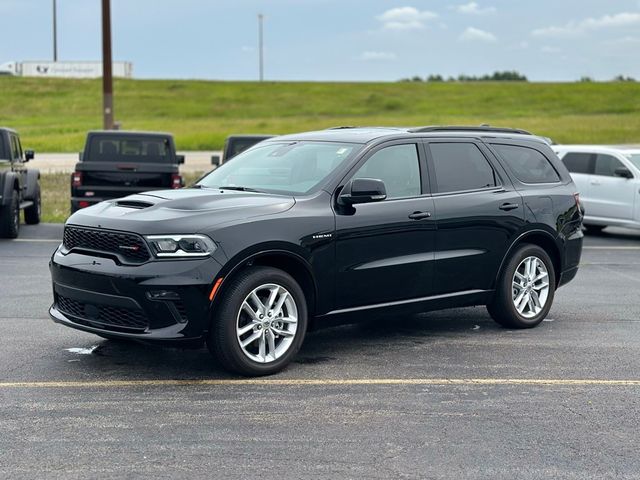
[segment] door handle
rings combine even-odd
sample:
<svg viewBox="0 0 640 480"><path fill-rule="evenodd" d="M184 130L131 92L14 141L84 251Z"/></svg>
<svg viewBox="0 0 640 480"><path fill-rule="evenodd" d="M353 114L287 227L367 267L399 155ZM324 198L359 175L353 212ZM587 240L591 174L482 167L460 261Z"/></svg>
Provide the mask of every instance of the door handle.
<svg viewBox="0 0 640 480"><path fill-rule="evenodd" d="M413 213L408 216L410 219L417 220L425 219L431 217L431 213L429 212L420 212L418 211Z"/></svg>
<svg viewBox="0 0 640 480"><path fill-rule="evenodd" d="M515 203L504 203L498 208L504 211L508 211L510 210L517 209L519 206L519 204Z"/></svg>

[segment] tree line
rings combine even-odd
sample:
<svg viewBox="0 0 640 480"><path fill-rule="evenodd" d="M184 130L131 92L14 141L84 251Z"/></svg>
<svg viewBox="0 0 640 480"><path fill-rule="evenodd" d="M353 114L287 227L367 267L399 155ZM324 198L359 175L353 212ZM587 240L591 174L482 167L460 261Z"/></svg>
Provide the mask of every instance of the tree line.
<svg viewBox="0 0 640 480"><path fill-rule="evenodd" d="M524 75L514 70L515 71L497 71L492 74L488 74L477 76L461 74L456 77L452 76L447 77L437 74L432 74L426 77L422 77L417 75L412 77L403 78L398 81L403 82L410 82L414 83L425 82L433 83L444 82L529 82L528 78ZM628 76L618 75L611 80L617 82L636 82L635 78ZM591 77L585 76L579 79L580 82L596 82Z"/></svg>

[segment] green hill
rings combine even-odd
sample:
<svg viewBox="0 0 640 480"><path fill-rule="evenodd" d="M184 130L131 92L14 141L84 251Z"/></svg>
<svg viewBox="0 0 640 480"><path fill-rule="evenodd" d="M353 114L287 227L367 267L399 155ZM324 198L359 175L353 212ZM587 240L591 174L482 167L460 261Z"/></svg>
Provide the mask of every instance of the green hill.
<svg viewBox="0 0 640 480"><path fill-rule="evenodd" d="M454 83L362 83L228 82L159 80L116 80L115 85L115 112L124 129L160 130L174 132L180 150L219 149L225 137L232 133L285 133L344 125L378 125L489 124L522 128L550 137L561 143L640 143L640 83L628 82L602 83L520 83L498 82ZM101 81L0 77L0 124L16 128L21 132L25 145L40 151L80 151L87 130L101 128Z"/></svg>

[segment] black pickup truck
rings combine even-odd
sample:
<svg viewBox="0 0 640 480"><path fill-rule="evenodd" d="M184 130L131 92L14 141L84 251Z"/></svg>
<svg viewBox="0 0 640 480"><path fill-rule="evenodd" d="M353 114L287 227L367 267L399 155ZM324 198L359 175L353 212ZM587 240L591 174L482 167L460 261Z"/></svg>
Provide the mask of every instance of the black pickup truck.
<svg viewBox="0 0 640 480"><path fill-rule="evenodd" d="M23 151L18 133L14 130L6 128L0 128L0 238L15 238L19 235L20 221L20 209L24 210L24 216L26 224L36 224L40 222L41 204L40 186L39 182L40 174L38 170L24 168L26 163L34 158L34 152L30 150Z"/></svg>
<svg viewBox="0 0 640 480"><path fill-rule="evenodd" d="M175 144L172 135L165 133L121 131L93 131L88 133L84 149L80 154L80 158L71 177L71 213L102 201L125 196L146 191L179 188L183 186L183 180L179 172L179 164L184 163L184 156L176 154Z"/></svg>

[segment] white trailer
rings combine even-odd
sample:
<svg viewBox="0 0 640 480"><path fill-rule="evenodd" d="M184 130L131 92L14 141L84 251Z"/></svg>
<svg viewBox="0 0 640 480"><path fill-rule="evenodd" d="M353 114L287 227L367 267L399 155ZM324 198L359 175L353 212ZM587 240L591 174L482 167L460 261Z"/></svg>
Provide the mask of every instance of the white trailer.
<svg viewBox="0 0 640 480"><path fill-rule="evenodd" d="M102 76L102 62L92 61L80 61L76 62L66 61L52 62L54 61L27 61L23 62L11 62L0 65L0 74L7 74L16 76L33 77L52 77L75 78L98 78ZM133 66L131 62L112 62L112 68L113 76L121 78L132 78L133 70Z"/></svg>

